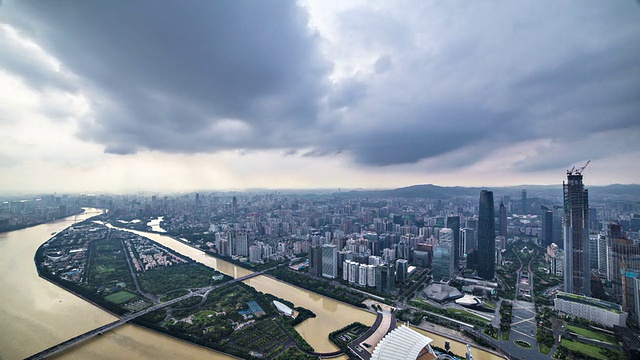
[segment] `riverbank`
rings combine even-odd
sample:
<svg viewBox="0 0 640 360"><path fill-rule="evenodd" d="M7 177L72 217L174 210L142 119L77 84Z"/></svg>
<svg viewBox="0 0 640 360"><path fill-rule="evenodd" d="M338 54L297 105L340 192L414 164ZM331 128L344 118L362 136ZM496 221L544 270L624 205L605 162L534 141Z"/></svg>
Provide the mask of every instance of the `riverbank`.
<svg viewBox="0 0 640 360"><path fill-rule="evenodd" d="M54 223L60 221L65 218L72 216L82 215L85 211L83 207L77 212L68 214L63 217L50 220L41 221L33 223L17 225L13 226L5 227L0 227L0 234L26 229L37 226L49 223Z"/></svg>

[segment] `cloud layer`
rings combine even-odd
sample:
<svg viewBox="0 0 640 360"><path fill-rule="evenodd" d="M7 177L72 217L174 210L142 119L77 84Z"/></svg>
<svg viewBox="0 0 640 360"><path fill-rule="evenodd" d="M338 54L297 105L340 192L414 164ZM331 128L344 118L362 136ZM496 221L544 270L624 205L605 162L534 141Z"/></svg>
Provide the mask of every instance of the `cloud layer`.
<svg viewBox="0 0 640 360"><path fill-rule="evenodd" d="M184 154L230 151L280 151L285 157L345 157L362 168L414 165L414 169L462 169L485 162L509 149L533 145L505 165L510 171L531 172L560 169L585 160L608 158L622 151L640 152L640 61L640 7L633 2L545 3L534 2L500 3L364 2L216 1L56 2L24 1L0 5L0 68L34 89L74 99L71 112L60 108L60 96L51 95L52 103L41 107L41 113L60 120L73 116L78 121L77 138L100 145L106 153L127 156L143 151Z"/></svg>

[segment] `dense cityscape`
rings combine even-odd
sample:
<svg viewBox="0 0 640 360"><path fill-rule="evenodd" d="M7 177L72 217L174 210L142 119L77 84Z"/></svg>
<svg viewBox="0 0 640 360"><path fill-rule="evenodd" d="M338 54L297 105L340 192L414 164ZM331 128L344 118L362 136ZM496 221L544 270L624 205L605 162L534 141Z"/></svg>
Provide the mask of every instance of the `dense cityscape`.
<svg viewBox="0 0 640 360"><path fill-rule="evenodd" d="M0 333L0 359L120 359L427 360L640 360L640 120L640 1L555 0L485 1L240 0L32 1L0 0Z"/></svg>
<svg viewBox="0 0 640 360"><path fill-rule="evenodd" d="M244 318L210 318L233 310L217 312L205 305L216 300L212 289L194 303L187 298L197 289L207 289L229 278L178 254L143 236L156 233L241 267L390 318L389 323L403 322L493 351L508 358L566 358L572 356L598 358L635 358L638 354L638 326L640 319L640 204L636 186L594 187L591 192L583 182L582 168L568 170L563 187L499 188L492 190L424 185L385 191L309 191L204 192L180 194L94 195L51 195L1 202L0 222L14 229L73 215L88 207L105 209L104 214L57 234L40 249L35 259L42 276L67 284L68 289L123 317L148 311L136 322L180 338L193 331L193 321L209 314L195 334L211 334L195 342L232 354L283 359L316 355L313 349L295 332L269 341L274 347L252 346L234 332L264 334L261 315L296 313L294 326L313 313L281 298L268 305L273 295L251 295L252 287L229 287L230 294L246 299L239 312ZM331 341L352 358L375 358L377 345L357 346L372 331L392 334L391 324L385 328L377 323L366 333L368 326L355 323L343 333L334 334ZM168 311L154 309L166 301L178 298L202 310L192 313L170 306ZM471 351L462 355L424 344L434 356L472 357ZM232 342L215 342L230 337Z"/></svg>

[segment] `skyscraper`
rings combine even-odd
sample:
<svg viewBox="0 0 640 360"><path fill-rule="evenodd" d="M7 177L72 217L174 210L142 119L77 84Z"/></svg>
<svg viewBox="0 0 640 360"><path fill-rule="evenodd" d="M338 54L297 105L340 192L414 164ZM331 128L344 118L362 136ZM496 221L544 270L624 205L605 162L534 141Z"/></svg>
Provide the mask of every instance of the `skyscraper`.
<svg viewBox="0 0 640 360"><path fill-rule="evenodd" d="M543 214L542 223L542 233L543 245L546 247L554 243L553 234L553 211L549 210L545 210Z"/></svg>
<svg viewBox="0 0 640 360"><path fill-rule="evenodd" d="M588 219L589 215L588 204L588 190L584 189L582 172L572 170L567 172L568 181L563 183L564 211L563 226L565 257L564 272L564 291L570 293L588 296L591 296L590 286L589 247L589 238Z"/></svg>
<svg viewBox="0 0 640 360"><path fill-rule="evenodd" d="M453 254L453 261L454 269L457 270L459 266L460 252L460 219L459 215L454 215L456 216L451 216L447 217L447 222L446 226L453 231L453 248L452 246Z"/></svg>
<svg viewBox="0 0 640 360"><path fill-rule="evenodd" d="M522 209L522 214L527 214L528 212L527 193L525 189L523 189L522 192L522 196L521 200L522 204L521 203Z"/></svg>
<svg viewBox="0 0 640 360"><path fill-rule="evenodd" d="M337 272L338 265L337 246L335 245L323 244L321 250L322 248L322 276L333 279L337 278L338 273Z"/></svg>
<svg viewBox="0 0 640 360"><path fill-rule="evenodd" d="M478 276L486 280L490 280L494 278L495 270L495 227L493 191L482 190L480 195L479 206L478 233L478 257L480 260L478 263Z"/></svg>
<svg viewBox="0 0 640 360"><path fill-rule="evenodd" d="M316 276L322 276L322 250L320 246L314 245L309 248L309 273L310 273Z"/></svg>
<svg viewBox="0 0 640 360"><path fill-rule="evenodd" d="M499 236L504 236L506 239L507 235L507 211L502 199L501 198L499 209Z"/></svg>

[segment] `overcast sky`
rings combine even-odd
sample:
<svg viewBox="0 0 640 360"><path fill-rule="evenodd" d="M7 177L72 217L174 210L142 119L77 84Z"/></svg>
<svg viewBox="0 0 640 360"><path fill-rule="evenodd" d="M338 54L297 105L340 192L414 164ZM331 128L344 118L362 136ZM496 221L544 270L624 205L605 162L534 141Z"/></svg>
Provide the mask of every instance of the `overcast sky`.
<svg viewBox="0 0 640 360"><path fill-rule="evenodd" d="M585 171L585 184L640 183L640 4L636 1L297 1L0 1L0 192L109 192L265 188L387 188L429 183L447 186L490 186L562 183L567 168L593 161Z"/></svg>

